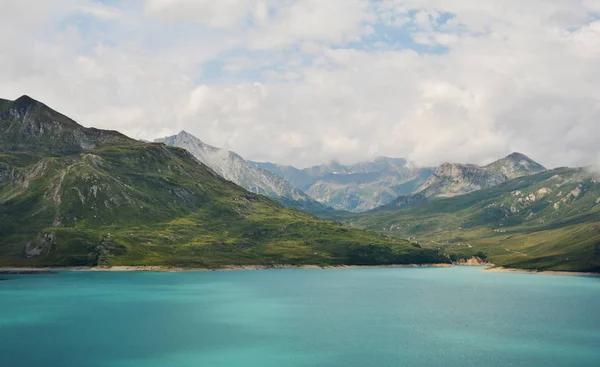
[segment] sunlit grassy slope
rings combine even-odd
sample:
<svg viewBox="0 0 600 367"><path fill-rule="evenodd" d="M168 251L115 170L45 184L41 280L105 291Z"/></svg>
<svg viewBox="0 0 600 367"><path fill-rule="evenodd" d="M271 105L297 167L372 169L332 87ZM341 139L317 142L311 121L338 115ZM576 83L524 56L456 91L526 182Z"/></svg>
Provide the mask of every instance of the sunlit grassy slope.
<svg viewBox="0 0 600 367"><path fill-rule="evenodd" d="M436 201L411 209L384 212L345 219L346 223L359 227L418 241L423 247L440 249L453 257L483 256L498 265L509 267L574 271L600 271L600 180L597 174L587 170L562 168L512 180L499 186L454 198Z"/></svg>

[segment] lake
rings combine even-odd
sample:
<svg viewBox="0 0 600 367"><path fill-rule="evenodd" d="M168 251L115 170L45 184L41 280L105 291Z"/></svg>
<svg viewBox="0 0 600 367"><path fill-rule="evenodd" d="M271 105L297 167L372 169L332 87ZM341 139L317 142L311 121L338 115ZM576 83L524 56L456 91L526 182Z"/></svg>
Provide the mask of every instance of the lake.
<svg viewBox="0 0 600 367"><path fill-rule="evenodd" d="M41 366L71 367L94 366L150 367L201 366L325 366L329 367L402 366L600 366L600 278L481 272L481 268L455 267L448 268L312 270L307 269L221 272L147 273L139 272L63 272L35 275L0 275L0 366L20 367Z"/></svg>

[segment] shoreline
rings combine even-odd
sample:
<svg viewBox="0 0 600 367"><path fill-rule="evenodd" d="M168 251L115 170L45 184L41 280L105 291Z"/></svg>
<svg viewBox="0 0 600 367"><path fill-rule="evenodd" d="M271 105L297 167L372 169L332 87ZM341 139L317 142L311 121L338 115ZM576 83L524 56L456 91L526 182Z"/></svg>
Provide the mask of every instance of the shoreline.
<svg viewBox="0 0 600 367"><path fill-rule="evenodd" d="M120 266L98 267L0 267L0 272L29 272L33 273L38 272L66 271L113 272L206 272L215 271L219 272L230 271L247 271L270 270L293 269L330 270L359 269L396 268L418 268L441 267L453 267L453 264L396 264L394 265L329 265L325 266L313 265L228 265L217 268L191 268L160 266Z"/></svg>
<svg viewBox="0 0 600 367"><path fill-rule="evenodd" d="M565 271L537 270L533 270L512 268L498 267L493 266L480 270L486 272L510 273L521 274L537 275L556 276L573 276L596 277L600 277L600 273L586 272L573 272Z"/></svg>
<svg viewBox="0 0 600 367"><path fill-rule="evenodd" d="M23 274L37 274L50 273L58 271L93 272L216 272L239 271L280 270L287 269L326 270L367 269L438 268L487 266L480 271L494 273L510 273L535 275L568 276L600 277L600 273L584 272L554 271L545 271L513 268L497 267L493 264L479 264L475 265L459 264L451 264L441 263L439 264L405 264L383 265L329 265L325 266L313 265L227 265L217 268L192 268L161 266L118 266L84 267L80 266L74 267L0 267L0 276L2 273Z"/></svg>

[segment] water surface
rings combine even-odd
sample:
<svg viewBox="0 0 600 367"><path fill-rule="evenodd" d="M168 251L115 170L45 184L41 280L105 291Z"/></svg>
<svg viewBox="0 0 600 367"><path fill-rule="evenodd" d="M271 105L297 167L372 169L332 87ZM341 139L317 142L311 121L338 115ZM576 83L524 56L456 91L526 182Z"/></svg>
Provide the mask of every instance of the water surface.
<svg viewBox="0 0 600 367"><path fill-rule="evenodd" d="M193 366L321 366L325 367L410 366L600 366L600 278L551 276L481 272L478 268L457 267L453 268L243 271L237 272L155 273L65 272L41 275L3 275L0 284L0 366L52 366L61 367L104 366L136 367Z"/></svg>

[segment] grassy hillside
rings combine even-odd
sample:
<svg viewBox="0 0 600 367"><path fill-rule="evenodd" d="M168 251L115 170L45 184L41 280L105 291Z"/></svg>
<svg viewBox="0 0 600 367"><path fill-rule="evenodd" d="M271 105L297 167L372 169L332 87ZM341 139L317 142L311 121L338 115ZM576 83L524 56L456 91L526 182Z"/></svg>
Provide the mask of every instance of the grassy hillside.
<svg viewBox="0 0 600 367"><path fill-rule="evenodd" d="M600 180L597 175L582 169L571 169L563 168L509 181L498 186L454 198L434 201L415 208L400 210L392 210L345 219L348 224L417 241L425 248L436 248L456 257L482 256L499 265L509 267L574 271L600 271Z"/></svg>
<svg viewBox="0 0 600 367"><path fill-rule="evenodd" d="M11 103L0 117L0 124L8 125L13 138L11 149L0 148L0 266L156 265L212 268L229 265L312 264L322 265L351 264L436 263L448 261L437 250L423 249L402 239L346 227L319 219L308 214L285 208L262 196L253 194L220 177L184 150L159 144L136 142L117 133L83 128L70 120L66 126L51 117L42 121L38 120L40 106L30 102L30 107L19 111ZM15 149L23 145L31 146L26 150ZM54 116L49 112L43 109L45 116Z"/></svg>

